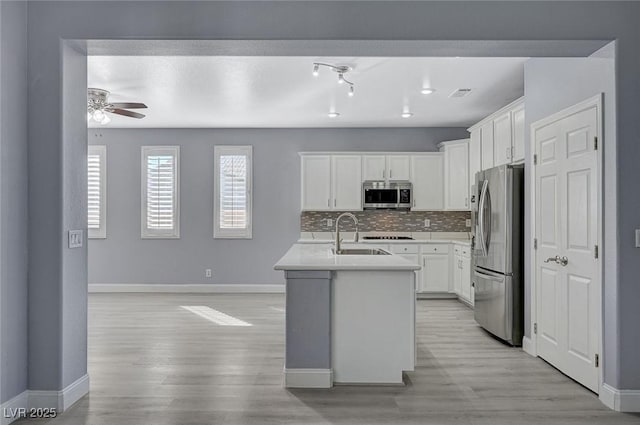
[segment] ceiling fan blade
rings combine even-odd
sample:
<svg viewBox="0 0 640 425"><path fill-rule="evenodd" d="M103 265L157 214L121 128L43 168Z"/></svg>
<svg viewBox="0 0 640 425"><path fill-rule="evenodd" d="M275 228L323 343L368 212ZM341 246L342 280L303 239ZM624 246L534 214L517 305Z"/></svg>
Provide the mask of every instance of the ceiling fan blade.
<svg viewBox="0 0 640 425"><path fill-rule="evenodd" d="M143 103L131 102L121 102L117 103L113 103L109 104L114 108L135 109L139 109L148 108L146 107L148 106Z"/></svg>
<svg viewBox="0 0 640 425"><path fill-rule="evenodd" d="M145 115L139 113L118 108L111 108L106 111L116 114L129 117L140 119L145 117Z"/></svg>

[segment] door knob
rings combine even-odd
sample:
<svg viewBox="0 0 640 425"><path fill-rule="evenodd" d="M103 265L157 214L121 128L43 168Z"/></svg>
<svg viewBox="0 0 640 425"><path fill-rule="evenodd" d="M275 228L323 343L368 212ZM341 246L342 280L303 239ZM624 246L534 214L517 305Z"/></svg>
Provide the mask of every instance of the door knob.
<svg viewBox="0 0 640 425"><path fill-rule="evenodd" d="M568 263L568 259L566 256L562 257L561 257L558 255L554 256L556 257L550 257L543 261L546 263L553 262L554 262L563 266L566 266Z"/></svg>

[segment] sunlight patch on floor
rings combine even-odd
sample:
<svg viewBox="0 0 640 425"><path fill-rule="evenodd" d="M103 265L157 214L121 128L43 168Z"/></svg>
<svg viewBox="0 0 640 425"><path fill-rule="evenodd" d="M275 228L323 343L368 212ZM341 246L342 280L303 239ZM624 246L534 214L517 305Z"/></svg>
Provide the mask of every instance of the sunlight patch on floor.
<svg viewBox="0 0 640 425"><path fill-rule="evenodd" d="M180 306L181 308L197 315L210 321L222 326L252 326L252 324L246 322L211 308L207 306Z"/></svg>

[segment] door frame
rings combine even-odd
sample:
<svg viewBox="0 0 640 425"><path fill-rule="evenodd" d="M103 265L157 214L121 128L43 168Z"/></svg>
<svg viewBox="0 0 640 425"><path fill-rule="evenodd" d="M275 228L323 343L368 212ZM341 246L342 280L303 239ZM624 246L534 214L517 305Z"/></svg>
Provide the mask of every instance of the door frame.
<svg viewBox="0 0 640 425"><path fill-rule="evenodd" d="M598 254L597 275L600 280L600 307L597 312L599 327L598 331L599 339L598 344L599 350L598 393L602 395L602 388L604 384L604 349L603 345L604 337L603 332L604 328L603 317L604 287L604 267L603 224L604 207L603 202L603 176L604 137L603 124L604 120L603 109L603 92L532 123L530 127L530 146L531 150L530 161L530 210L531 252L529 264L530 268L529 274L530 280L530 337L524 337L523 350L533 356L538 357L537 348L537 335L534 331L534 326L537 321L537 310L538 306L536 276L537 249L534 249L534 242L536 235L536 168L534 164L535 144L535 133L538 129L574 114L596 106L598 148L596 152L597 164L597 186L598 198L597 207L598 215L597 222Z"/></svg>

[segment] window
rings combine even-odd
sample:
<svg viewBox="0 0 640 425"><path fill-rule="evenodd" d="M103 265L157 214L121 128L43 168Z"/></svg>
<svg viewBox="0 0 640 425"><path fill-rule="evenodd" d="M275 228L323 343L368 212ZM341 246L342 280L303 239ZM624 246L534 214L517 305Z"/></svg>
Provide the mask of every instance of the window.
<svg viewBox="0 0 640 425"><path fill-rule="evenodd" d="M215 146L214 151L214 238L243 238L250 239L252 235L251 193L252 181L252 146Z"/></svg>
<svg viewBox="0 0 640 425"><path fill-rule="evenodd" d="M179 238L179 146L142 146L142 174L141 182L142 186L141 233L142 238Z"/></svg>
<svg viewBox="0 0 640 425"><path fill-rule="evenodd" d="M87 171L88 179L88 202L87 206L88 212L88 237L97 239L100 238L106 238L106 146L102 145L92 145L88 147L88 167Z"/></svg>

